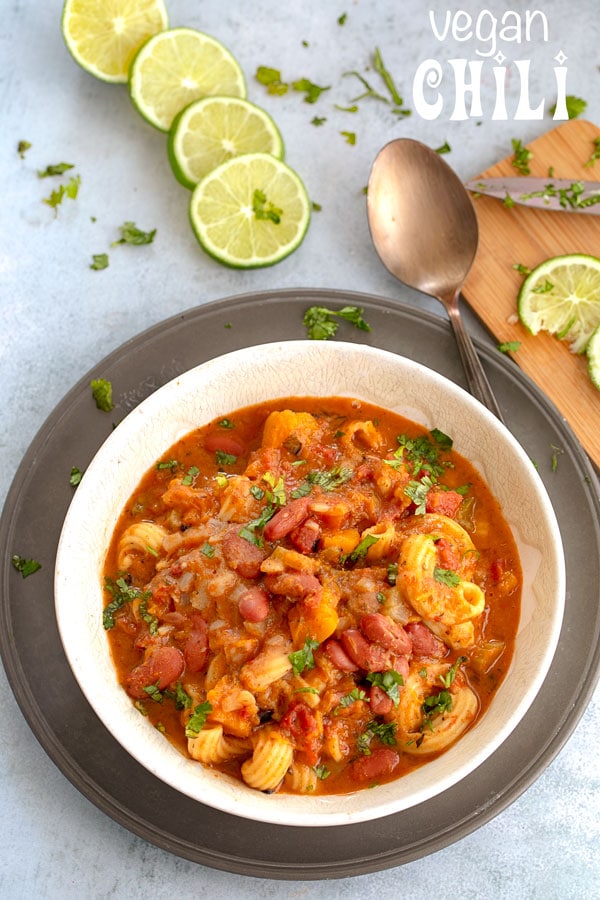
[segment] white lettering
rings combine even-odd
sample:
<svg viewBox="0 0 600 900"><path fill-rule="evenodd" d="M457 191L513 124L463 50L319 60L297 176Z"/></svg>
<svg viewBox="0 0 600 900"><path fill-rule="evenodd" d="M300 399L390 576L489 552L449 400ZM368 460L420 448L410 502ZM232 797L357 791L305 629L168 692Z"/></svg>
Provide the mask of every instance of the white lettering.
<svg viewBox="0 0 600 900"><path fill-rule="evenodd" d="M525 40L530 41L536 40L531 36L531 27L534 20L539 16L541 17L543 30L543 41L548 43L549 37L548 21L546 16L543 12L536 10L531 11L527 10L525 14Z"/></svg>
<svg viewBox="0 0 600 900"><path fill-rule="evenodd" d="M418 67L413 80L413 104L418 115L425 120L433 120L438 118L443 108L443 99L439 91L436 92L436 98L434 102L428 102L425 97L424 87L425 82L429 88L435 89L439 87L443 79L442 66L436 59L426 59Z"/></svg>
<svg viewBox="0 0 600 900"><path fill-rule="evenodd" d="M472 18L468 13L462 10L460 10L455 13L452 25L452 34L455 40L460 41L464 41L468 40L473 36L472 25ZM463 25L460 24L461 16L464 21Z"/></svg>
<svg viewBox="0 0 600 900"><path fill-rule="evenodd" d="M433 34L440 41L444 41L448 35L451 23L451 13L448 9L445 15L445 19L443 31L441 32L437 29L436 18L436 13L432 9L429 13L430 24Z"/></svg>
<svg viewBox="0 0 600 900"><path fill-rule="evenodd" d="M477 55L485 57L491 57L495 55L497 46L496 41L496 36L497 18L488 10L483 10L477 18L475 34L478 40L484 43L489 42L489 47L487 51L476 49ZM482 29L483 23L489 19L489 31L485 34Z"/></svg>
<svg viewBox="0 0 600 900"><path fill-rule="evenodd" d="M521 43L521 35L522 31L521 18L517 12L511 11L506 11L501 19L502 27L499 34L500 39L509 42L513 41L517 43ZM509 24L512 16L514 19L514 24Z"/></svg>
<svg viewBox="0 0 600 900"><path fill-rule="evenodd" d="M557 99L553 117L554 120L567 120L569 117L566 101L566 82L567 68L563 66L554 67L555 78L557 87Z"/></svg>
<svg viewBox="0 0 600 900"><path fill-rule="evenodd" d="M508 120L505 92L507 68L503 67L493 67L494 78L496 87L496 100L492 116L492 120Z"/></svg>
<svg viewBox="0 0 600 900"><path fill-rule="evenodd" d="M514 63L519 73L521 87L518 106L514 118L516 120L526 120L530 121L543 119L545 102L543 98L536 108L532 109L530 105L529 94L529 80L530 60L519 60Z"/></svg>
<svg viewBox="0 0 600 900"><path fill-rule="evenodd" d="M481 72L483 65L483 61L469 61L468 66L471 79L470 84L466 82L465 76L467 61L463 59L449 59L449 63L454 71L456 92L455 106L450 118L451 121L460 121L468 118L465 99L467 93L471 94L470 116L482 116L481 95Z"/></svg>

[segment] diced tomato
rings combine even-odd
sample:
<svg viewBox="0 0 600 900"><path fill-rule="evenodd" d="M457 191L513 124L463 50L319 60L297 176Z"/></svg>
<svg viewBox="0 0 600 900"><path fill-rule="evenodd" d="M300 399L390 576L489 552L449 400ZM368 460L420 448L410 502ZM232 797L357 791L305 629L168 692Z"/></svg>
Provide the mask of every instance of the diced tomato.
<svg viewBox="0 0 600 900"><path fill-rule="evenodd" d="M452 518L456 516L463 499L462 495L455 491L450 490L448 491L437 490L433 489L428 492L426 498L426 513L434 513Z"/></svg>

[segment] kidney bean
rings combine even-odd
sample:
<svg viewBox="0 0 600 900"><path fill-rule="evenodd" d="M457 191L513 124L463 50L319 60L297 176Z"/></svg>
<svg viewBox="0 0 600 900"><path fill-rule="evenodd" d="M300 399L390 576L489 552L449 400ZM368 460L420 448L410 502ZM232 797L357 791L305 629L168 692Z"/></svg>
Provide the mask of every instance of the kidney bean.
<svg viewBox="0 0 600 900"><path fill-rule="evenodd" d="M395 622L390 618L380 613L371 613L362 617L360 624L361 630L368 640L378 644L398 655L410 654L412 648L411 639L402 626Z"/></svg>
<svg viewBox="0 0 600 900"><path fill-rule="evenodd" d="M414 622L406 624L405 629L409 634L412 642L413 654L417 657L427 657L440 658L444 656L446 652L446 646L437 636L433 634L427 626L421 622Z"/></svg>
<svg viewBox="0 0 600 900"><path fill-rule="evenodd" d="M308 496L295 499L291 500L288 504L280 508L265 526L263 533L266 540L271 541L275 541L280 540L287 535L307 518L309 502Z"/></svg>
<svg viewBox="0 0 600 900"><path fill-rule="evenodd" d="M349 766L353 779L360 781L373 781L384 776L390 775L399 763L399 755L394 751L389 748L380 748L373 751L370 755L361 757L353 761Z"/></svg>
<svg viewBox="0 0 600 900"><path fill-rule="evenodd" d="M340 643L334 639L330 639L325 644L324 649L333 665L340 670L346 672L356 672L360 669L347 654Z"/></svg>
<svg viewBox="0 0 600 900"><path fill-rule="evenodd" d="M347 629L341 634L340 638L343 648L347 654L358 667L371 672L377 672L384 671L390 667L391 658L389 652L379 645L368 642L359 629Z"/></svg>
<svg viewBox="0 0 600 900"><path fill-rule="evenodd" d="M240 441L231 435L218 432L213 432L205 438L204 447L209 453L215 453L218 451L238 457L245 455L245 447Z"/></svg>
<svg viewBox="0 0 600 900"><path fill-rule="evenodd" d="M262 622L267 617L269 610L269 598L266 591L258 587L251 587L239 596L238 603L238 607L242 618L249 622L256 623Z"/></svg>
<svg viewBox="0 0 600 900"><path fill-rule="evenodd" d="M286 596L295 599L300 599L321 590L321 583L315 575L301 572L295 573L290 572L277 575L267 575L265 578L265 586L268 591L273 594Z"/></svg>
<svg viewBox="0 0 600 900"><path fill-rule="evenodd" d="M264 549L252 544L235 531L231 531L225 535L222 545L223 556L230 568L245 578L257 578L260 574L260 566L268 554Z"/></svg>
<svg viewBox="0 0 600 900"><path fill-rule="evenodd" d="M170 684L180 677L184 669L184 658L182 653L176 648L172 646L163 646L156 649L145 662L133 669L125 680L125 686L128 693L135 699L148 699L148 695L144 688L155 685L159 691L163 690Z"/></svg>
<svg viewBox="0 0 600 900"><path fill-rule="evenodd" d="M372 715L385 715L391 712L393 706L393 702L389 695L378 685L371 685L369 693L369 702Z"/></svg>
<svg viewBox="0 0 600 900"><path fill-rule="evenodd" d="M183 652L186 668L189 673L198 673L204 671L208 662L208 641L207 626L203 618L196 613L193 617L193 626L183 646Z"/></svg>
<svg viewBox="0 0 600 900"><path fill-rule="evenodd" d="M290 540L299 551L306 554L313 552L320 537L322 528L315 518L308 518L293 530L290 534Z"/></svg>

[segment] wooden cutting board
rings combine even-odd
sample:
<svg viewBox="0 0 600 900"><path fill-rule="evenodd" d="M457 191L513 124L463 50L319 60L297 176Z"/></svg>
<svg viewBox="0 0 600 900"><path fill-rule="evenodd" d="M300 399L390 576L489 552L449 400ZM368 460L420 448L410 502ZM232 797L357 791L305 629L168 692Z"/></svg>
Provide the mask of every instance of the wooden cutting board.
<svg viewBox="0 0 600 900"><path fill-rule="evenodd" d="M586 357L573 355L565 343L546 333L531 336L516 319L516 303L523 276L512 267L519 263L531 269L550 257L570 253L583 253L600 257L600 215L579 214L526 208L522 206L505 207L500 200L479 196L474 198L480 233L478 253L463 292L464 298L499 342L521 341L519 350L511 355L515 361L538 385L561 412L592 459L600 466L600 391L593 386L588 376ZM600 160L590 167L583 167L594 150L593 140L600 135L600 128L587 121L570 120L527 145L533 154L529 165L533 176L546 176L552 166L555 178L563 178L600 181ZM476 177L516 176L519 172L511 165L512 154Z"/></svg>

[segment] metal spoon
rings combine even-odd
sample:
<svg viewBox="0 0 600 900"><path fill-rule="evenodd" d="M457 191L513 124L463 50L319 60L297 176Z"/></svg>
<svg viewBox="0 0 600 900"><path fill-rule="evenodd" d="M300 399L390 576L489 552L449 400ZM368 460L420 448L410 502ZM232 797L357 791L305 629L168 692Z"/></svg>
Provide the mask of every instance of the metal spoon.
<svg viewBox="0 0 600 900"><path fill-rule="evenodd" d="M373 165L368 184L368 221L375 249L387 269L404 284L436 298L443 304L448 314L458 348L470 392L503 422L500 410L460 314L459 305L460 292L474 260L478 243L478 228L476 214L469 195L457 175L434 150L415 140L399 139L390 142L379 153Z"/></svg>

